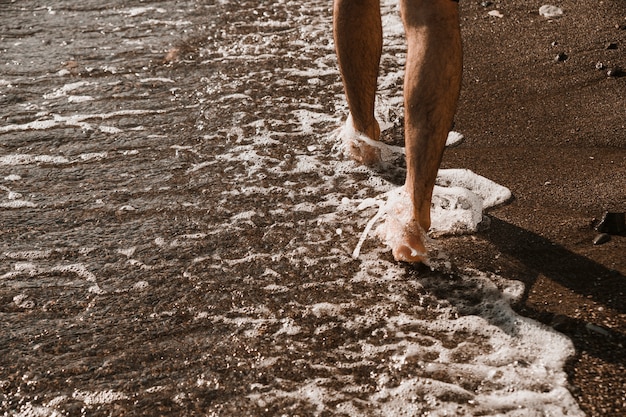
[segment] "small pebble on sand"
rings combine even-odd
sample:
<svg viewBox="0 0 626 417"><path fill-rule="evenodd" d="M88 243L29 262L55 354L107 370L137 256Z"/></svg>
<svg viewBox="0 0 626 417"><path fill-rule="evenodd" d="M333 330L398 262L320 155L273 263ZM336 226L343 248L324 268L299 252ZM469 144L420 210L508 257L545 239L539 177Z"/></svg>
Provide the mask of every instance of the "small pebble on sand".
<svg viewBox="0 0 626 417"><path fill-rule="evenodd" d="M562 52L561 52L557 54L555 58L555 61L560 62L566 61L568 59L568 55L566 53Z"/></svg>
<svg viewBox="0 0 626 417"><path fill-rule="evenodd" d="M606 75L609 77L620 77L626 74L624 72L620 67L613 67L609 69L608 68Z"/></svg>
<svg viewBox="0 0 626 417"><path fill-rule="evenodd" d="M602 233L598 235L593 239L593 245L601 245L610 241L611 240L611 236L609 234L605 233Z"/></svg>

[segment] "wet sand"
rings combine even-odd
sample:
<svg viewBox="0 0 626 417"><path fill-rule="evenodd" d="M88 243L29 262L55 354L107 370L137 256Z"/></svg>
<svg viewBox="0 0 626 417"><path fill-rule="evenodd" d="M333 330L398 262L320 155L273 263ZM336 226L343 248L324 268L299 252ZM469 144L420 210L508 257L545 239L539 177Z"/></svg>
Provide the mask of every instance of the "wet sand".
<svg viewBox="0 0 626 417"><path fill-rule="evenodd" d="M334 208L333 195L372 197L372 173L349 167L328 187L332 172L317 173L314 157L330 163L338 157L327 142L316 140L334 129L327 119L316 122L294 109L305 108L333 116L338 127L345 112L334 103L341 92L330 43L315 44L327 36L330 9L324 5L254 9L251 2L195 4L164 2L148 7L103 7L93 3L57 2L53 7L34 1L2 6L0 150L13 159L2 159L1 265L0 310L4 329L0 349L3 412L32 411L44 401L74 416L86 405L92 414L175 413L232 415L238 410L267 415L283 410L315 415L316 409L292 409L300 403L287 399L277 400L268 408L243 401L250 384L258 390L280 377L282 390L311 376L324 377L328 371L314 366L347 359L334 355L343 335L329 326L319 340L297 336L293 319L312 332L324 321L304 307L320 302L348 303L358 289L361 303L375 302L388 289L377 281L350 288L341 279L359 272L359 264L342 260L354 247L368 215L355 213L338 234L336 224L320 224L320 202ZM606 69L626 65L625 5L617 0L596 4L562 3L566 15L553 21L539 17L537 8L519 0L485 7L473 2L462 3L465 67L463 90L455 128L466 136L464 144L446 151L443 167L468 168L512 189L514 201L489 212L490 228L475 235L437 239L459 274L469 268L524 282L527 290L515 310L567 335L577 351L566 367L570 391L587 416L619 416L625 412L626 237L615 235L604 245L593 246L594 225L605 211L626 211L626 109L626 77L607 77ZM409 308L421 293L410 285L439 272L406 267L407 282L394 283L407 294L407 301L389 304L390 314ZM371 238L364 249L391 264L390 254ZM266 164L301 172L276 182ZM267 22L285 21L319 28L301 40L296 27ZM353 376L366 387L367 376L381 368L365 365ZM260 150L248 138L267 134L265 149ZM268 364L275 345L285 349L281 358ZM298 141L283 144L275 131ZM393 69L397 61L384 58L383 67ZM343 387L346 382L336 378L329 388ZM292 257L271 257L280 248ZM363 336L358 329L348 335L356 341ZM400 119L388 136L402 130ZM317 244L298 246L298 238ZM560 52L568 55L565 61L554 60ZM504 17L487 15L497 9Z"/></svg>

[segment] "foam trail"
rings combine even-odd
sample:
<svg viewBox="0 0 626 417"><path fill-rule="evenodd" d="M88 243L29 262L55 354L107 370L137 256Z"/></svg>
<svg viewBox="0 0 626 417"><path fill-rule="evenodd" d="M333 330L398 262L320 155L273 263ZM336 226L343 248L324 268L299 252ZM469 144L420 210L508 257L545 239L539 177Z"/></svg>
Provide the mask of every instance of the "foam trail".
<svg viewBox="0 0 626 417"><path fill-rule="evenodd" d="M379 209L375 216L369 220L360 238L352 254L352 259L358 259L360 252L361 248L374 224L385 214L384 204L380 204Z"/></svg>
<svg viewBox="0 0 626 417"><path fill-rule="evenodd" d="M84 114L80 114L68 116L63 116L54 114L52 119L38 120L21 124L12 124L5 126L0 126L0 133L5 133L17 131L40 130L45 130L59 126L67 125L71 126L75 126L88 129L91 128L90 124L86 123L85 120L97 119L104 120L117 117L126 116L161 113L167 112L169 110L152 110L131 109L127 110L122 110L106 113Z"/></svg>

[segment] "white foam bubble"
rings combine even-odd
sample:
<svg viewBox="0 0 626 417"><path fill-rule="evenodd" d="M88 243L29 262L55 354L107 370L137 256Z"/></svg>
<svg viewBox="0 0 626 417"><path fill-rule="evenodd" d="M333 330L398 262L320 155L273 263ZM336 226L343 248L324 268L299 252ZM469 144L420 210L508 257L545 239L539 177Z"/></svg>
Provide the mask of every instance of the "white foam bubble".
<svg viewBox="0 0 626 417"><path fill-rule="evenodd" d="M43 130L48 129L57 125L57 122L53 120L38 120L30 122L24 124L14 125L0 126L0 133L3 133L20 130Z"/></svg>
<svg viewBox="0 0 626 417"><path fill-rule="evenodd" d="M116 127L112 126L101 125L100 127L99 125L99 130L105 133L114 134L120 133L123 132L122 130Z"/></svg>
<svg viewBox="0 0 626 417"><path fill-rule="evenodd" d="M30 260L43 259L50 257L52 253L52 250L29 250L25 251L15 251L5 252L5 256L10 259Z"/></svg>
<svg viewBox="0 0 626 417"><path fill-rule="evenodd" d="M13 302L18 308L27 309L32 309L36 306L35 305L34 301L30 300L28 300L28 295L26 294L20 294L13 297Z"/></svg>
<svg viewBox="0 0 626 417"><path fill-rule="evenodd" d="M304 173L319 172L321 165L319 161L316 157L309 155L297 155L296 158L297 161L296 166L293 170L293 172L300 173Z"/></svg>
<svg viewBox="0 0 626 417"><path fill-rule="evenodd" d="M258 213L254 210L249 210L237 214L232 216L231 219L234 222L245 220L249 220Z"/></svg>
<svg viewBox="0 0 626 417"><path fill-rule="evenodd" d="M7 191L7 195L3 198L9 201L0 201L0 208L14 209L25 208L30 208L37 207L36 204L22 199L23 196L20 193L13 191L7 187L0 185L0 190Z"/></svg>
<svg viewBox="0 0 626 417"><path fill-rule="evenodd" d="M49 100L68 96L69 92L73 91L85 86L90 85L90 83L86 81L79 81L77 82L69 83L53 91L52 93L44 94L44 98Z"/></svg>
<svg viewBox="0 0 626 417"><path fill-rule="evenodd" d="M167 12L167 10L162 8L158 8L152 6L148 6L144 7L134 7L122 10L119 12L127 15L131 17L135 17L147 13L151 11L154 11L162 14Z"/></svg>
<svg viewBox="0 0 626 417"><path fill-rule="evenodd" d="M274 337L283 335L290 336L296 335L302 333L302 328L296 324L294 320L289 318L281 320L281 328L274 333Z"/></svg>
<svg viewBox="0 0 626 417"><path fill-rule="evenodd" d="M38 206L36 204L29 201L21 200L10 200L12 201L4 202L0 202L0 207L3 208L11 209L30 208L34 208Z"/></svg>
<svg viewBox="0 0 626 417"><path fill-rule="evenodd" d="M326 302L318 303L310 306L310 312L317 317L321 317L325 316L336 317L340 316L344 306Z"/></svg>
<svg viewBox="0 0 626 417"><path fill-rule="evenodd" d="M149 19L144 22L142 22L143 24L148 25L159 25L174 26L178 27L183 26L187 26L192 24L192 22L187 20L167 20L153 19Z"/></svg>
<svg viewBox="0 0 626 417"><path fill-rule="evenodd" d="M197 233L184 234L180 236L180 237L184 239L196 240L201 239L203 239L208 236L207 235L206 233L199 232Z"/></svg>
<svg viewBox="0 0 626 417"><path fill-rule="evenodd" d="M90 153L87 153L79 154L77 158L78 160L82 161L101 160L107 157L109 153L105 152L94 152Z"/></svg>
<svg viewBox="0 0 626 417"><path fill-rule="evenodd" d="M90 406L95 405L109 404L120 400L124 400L130 398L126 394L119 392L111 390L97 391L83 391L77 390L73 392L72 397L81 401L86 405Z"/></svg>
<svg viewBox="0 0 626 417"><path fill-rule="evenodd" d="M56 404L45 406L34 405L31 403L21 404L18 411L11 415L18 417L61 417L63 414L53 408Z"/></svg>
<svg viewBox="0 0 626 417"><path fill-rule="evenodd" d="M146 290L149 286L149 284L145 281L141 280L143 281L139 281L134 284L133 283L132 289L136 291L141 291Z"/></svg>
<svg viewBox="0 0 626 417"><path fill-rule="evenodd" d="M512 196L511 191L507 188L496 183L467 169L443 169L438 171L436 183L442 187L457 187L464 188L476 195L482 200L483 208L490 208L507 202Z"/></svg>
<svg viewBox="0 0 626 417"><path fill-rule="evenodd" d="M131 247L124 249L121 248L117 250L117 253L119 253L129 258L135 253L136 249L136 247L134 246L132 247Z"/></svg>
<svg viewBox="0 0 626 417"><path fill-rule="evenodd" d="M92 282L96 282L96 277L93 273L88 270L84 264L80 263L74 263L76 264L61 265L52 267L49 271L56 272L69 272L74 273L87 281Z"/></svg>
<svg viewBox="0 0 626 417"><path fill-rule="evenodd" d="M312 134L316 132L315 125L322 122L327 121L331 118L326 114L305 109L300 109L291 112L293 113L299 121L300 129L303 134Z"/></svg>
<svg viewBox="0 0 626 417"><path fill-rule="evenodd" d="M37 271L37 268L35 264L30 262L16 262L13 266L15 271L19 271L32 272Z"/></svg>
<svg viewBox="0 0 626 417"><path fill-rule="evenodd" d="M561 17L564 13L562 9L560 7L552 5L546 4L547 5L542 5L539 9L539 14L544 17L549 18Z"/></svg>
<svg viewBox="0 0 626 417"><path fill-rule="evenodd" d="M55 114L52 115L52 119L37 120L21 124L13 124L4 126L0 126L0 133L4 133L17 131L38 130L45 130L60 126L74 126L89 130L93 127L85 120L105 120L122 116L140 115L145 114L163 113L168 111L164 109L160 110L151 110L131 109L129 110L121 110L108 113L84 114L77 114L66 116Z"/></svg>
<svg viewBox="0 0 626 417"><path fill-rule="evenodd" d="M16 154L9 154L11 155L0 156L0 165L25 165L35 163L64 164L69 163L68 159L62 156L44 155Z"/></svg>
<svg viewBox="0 0 626 417"><path fill-rule="evenodd" d="M175 83L175 81L170 78L162 77L152 77L148 78L143 78L139 80L142 83Z"/></svg>
<svg viewBox="0 0 626 417"><path fill-rule="evenodd" d="M387 41L390 38L402 38L404 35L404 27L399 12L397 2L392 0L384 0L381 2L382 10L382 18L383 28L385 35Z"/></svg>
<svg viewBox="0 0 626 417"><path fill-rule="evenodd" d="M479 196L465 188L459 187L441 187L435 186L432 199L431 218L431 232L441 234L463 234L476 232L482 220L483 202Z"/></svg>
<svg viewBox="0 0 626 417"><path fill-rule="evenodd" d="M68 102L73 103L82 103L92 101L94 100L94 97L87 95L68 95L67 98Z"/></svg>

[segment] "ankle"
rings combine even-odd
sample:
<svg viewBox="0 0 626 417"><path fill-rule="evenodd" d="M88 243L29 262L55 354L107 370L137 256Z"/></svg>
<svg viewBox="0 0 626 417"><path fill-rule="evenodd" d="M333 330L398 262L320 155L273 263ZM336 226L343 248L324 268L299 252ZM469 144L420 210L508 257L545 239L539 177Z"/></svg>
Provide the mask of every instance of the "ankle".
<svg viewBox="0 0 626 417"><path fill-rule="evenodd" d="M378 121L374 118L366 123L361 122L354 118L351 113L348 118L348 123L351 123L355 131L366 136L370 139L378 141L380 137L380 129Z"/></svg>

